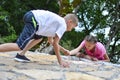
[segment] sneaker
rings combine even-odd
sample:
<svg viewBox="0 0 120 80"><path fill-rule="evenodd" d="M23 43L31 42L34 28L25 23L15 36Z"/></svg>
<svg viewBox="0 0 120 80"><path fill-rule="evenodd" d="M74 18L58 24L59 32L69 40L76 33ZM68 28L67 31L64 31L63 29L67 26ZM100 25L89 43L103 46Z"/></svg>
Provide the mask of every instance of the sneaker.
<svg viewBox="0 0 120 80"><path fill-rule="evenodd" d="M19 62L30 62L30 59L29 59L23 55L20 55L17 53L16 57L13 59Z"/></svg>

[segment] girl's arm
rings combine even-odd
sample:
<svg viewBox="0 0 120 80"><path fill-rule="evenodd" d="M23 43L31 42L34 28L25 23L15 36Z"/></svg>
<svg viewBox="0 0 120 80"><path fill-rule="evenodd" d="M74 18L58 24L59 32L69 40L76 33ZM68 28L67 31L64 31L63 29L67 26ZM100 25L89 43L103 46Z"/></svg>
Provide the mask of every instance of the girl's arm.
<svg viewBox="0 0 120 80"><path fill-rule="evenodd" d="M108 53L104 54L104 60L101 61L111 62L110 61L110 60L107 54Z"/></svg>
<svg viewBox="0 0 120 80"><path fill-rule="evenodd" d="M70 51L70 55L76 55L82 48L82 46L80 44L78 47Z"/></svg>
<svg viewBox="0 0 120 80"><path fill-rule="evenodd" d="M110 60L107 54L108 53L104 54L104 60L98 60L97 58L93 57L90 58L94 61L101 61L110 62Z"/></svg>
<svg viewBox="0 0 120 80"><path fill-rule="evenodd" d="M85 44L85 41L82 41L80 45L76 48L70 51L70 55L74 55L78 54L81 49L82 49Z"/></svg>

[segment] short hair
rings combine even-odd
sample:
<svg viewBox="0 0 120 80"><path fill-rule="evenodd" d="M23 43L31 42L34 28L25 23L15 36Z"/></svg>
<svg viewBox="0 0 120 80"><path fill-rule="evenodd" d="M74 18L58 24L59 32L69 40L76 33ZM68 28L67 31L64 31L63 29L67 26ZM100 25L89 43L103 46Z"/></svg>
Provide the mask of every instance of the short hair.
<svg viewBox="0 0 120 80"><path fill-rule="evenodd" d="M67 20L73 20L71 21L77 25L78 25L78 17L74 14L71 13L67 14L64 18Z"/></svg>
<svg viewBox="0 0 120 80"><path fill-rule="evenodd" d="M84 40L85 40L89 42L96 43L97 42L97 38L96 37L91 35L87 35Z"/></svg>

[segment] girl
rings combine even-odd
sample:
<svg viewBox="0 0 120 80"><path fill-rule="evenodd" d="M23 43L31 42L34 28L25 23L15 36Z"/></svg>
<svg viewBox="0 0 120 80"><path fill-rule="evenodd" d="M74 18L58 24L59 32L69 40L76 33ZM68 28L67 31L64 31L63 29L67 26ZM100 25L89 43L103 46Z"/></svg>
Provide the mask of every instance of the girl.
<svg viewBox="0 0 120 80"><path fill-rule="evenodd" d="M106 52L106 50L102 43L98 42L97 41L97 40L94 36L90 35L86 36L85 38L82 42L77 48L70 51L70 55L75 55L76 53L76 56L88 59L93 61L97 61L101 60L104 61L108 61L109 63L110 60Z"/></svg>

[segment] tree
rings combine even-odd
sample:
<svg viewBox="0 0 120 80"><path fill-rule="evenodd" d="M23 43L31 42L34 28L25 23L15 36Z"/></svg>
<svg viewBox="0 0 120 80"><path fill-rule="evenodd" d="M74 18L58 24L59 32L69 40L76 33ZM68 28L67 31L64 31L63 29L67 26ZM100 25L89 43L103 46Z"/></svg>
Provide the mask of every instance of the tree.
<svg viewBox="0 0 120 80"><path fill-rule="evenodd" d="M119 22L120 15L119 17L120 13L120 3L119 5L120 1L118 0L108 0L110 1L102 0L85 0L80 3L82 4L78 4L79 8L77 8L76 15L77 13L80 23L79 21L79 26L81 30L78 32L77 33L73 31L71 33L65 34L62 41L63 41L62 44L65 42L66 43L71 41L69 49L71 49L71 47L75 48L77 44L79 45L80 41L81 42L86 35L93 33L97 36L98 40L103 43L106 47L107 51L109 54L109 56L112 62L117 62L119 60L120 56L120 49L119 51L120 45L119 46L120 40L120 20ZM106 28L110 28L109 35L108 34L106 38L105 30ZM103 12L105 11L108 13L104 15ZM79 40L79 42L78 44L78 40ZM67 9L69 9L68 7ZM79 37L80 37L79 39L78 38ZM77 39L75 39L76 37ZM112 43L114 44L111 44Z"/></svg>
<svg viewBox="0 0 120 80"><path fill-rule="evenodd" d="M16 40L23 28L23 17L26 12L30 10L37 9L43 9L52 11L56 13L58 12L59 8L56 0L1 0L0 3L0 28L1 26L0 31L1 39L0 43L9 42L11 42L16 41Z"/></svg>
<svg viewBox="0 0 120 80"><path fill-rule="evenodd" d="M119 60L120 56L120 49L119 51L120 45L116 42L119 42L120 40L120 26L119 28L120 24L120 20L119 22L120 14L120 6L119 1L117 2L118 1L114 2L114 8L111 7L110 10L110 17L111 15L109 22L110 31L109 32L109 39L107 44L107 48L109 48L111 53L110 56L112 62L117 62ZM113 40L113 45L110 45L110 44ZM111 3L111 1L108 2Z"/></svg>
<svg viewBox="0 0 120 80"><path fill-rule="evenodd" d="M118 44L120 41L120 20L119 22L120 15L119 17L120 13L120 3L119 5L120 1L118 0L111 0L107 1L103 0L96 1L98 0L89 0L82 2L82 3L79 9L80 13L79 11L79 14L81 23L80 26L85 28L83 30L86 34L86 35L91 33L91 32L96 34L96 37L97 35L99 41L106 45L106 48L109 54L109 56L112 62L117 62L119 60L120 56L120 49L119 51L120 45ZM106 35L105 32L105 28L110 28L109 34L106 38L105 35ZM107 11L109 13L106 15L102 15L103 11ZM111 44L112 43L114 44Z"/></svg>

